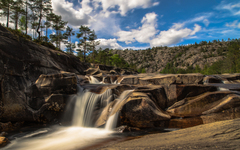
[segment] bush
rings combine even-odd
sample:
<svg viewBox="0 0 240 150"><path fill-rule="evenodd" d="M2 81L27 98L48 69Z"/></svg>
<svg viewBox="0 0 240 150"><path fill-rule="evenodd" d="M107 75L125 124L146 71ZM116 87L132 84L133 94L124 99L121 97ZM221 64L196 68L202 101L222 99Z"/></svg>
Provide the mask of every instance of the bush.
<svg viewBox="0 0 240 150"><path fill-rule="evenodd" d="M28 40L32 40L32 37L24 33L20 30L16 30L9 28L6 29L18 37L24 38L24 39Z"/></svg>
<svg viewBox="0 0 240 150"><path fill-rule="evenodd" d="M42 40L35 39L32 41L41 45L45 46L54 50L58 50L61 51L55 47L51 42L47 42Z"/></svg>

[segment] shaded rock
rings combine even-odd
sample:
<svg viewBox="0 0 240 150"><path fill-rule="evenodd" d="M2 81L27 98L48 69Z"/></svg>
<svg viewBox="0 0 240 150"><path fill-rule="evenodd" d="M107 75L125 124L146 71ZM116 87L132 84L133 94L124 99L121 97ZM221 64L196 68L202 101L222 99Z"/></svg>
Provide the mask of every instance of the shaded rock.
<svg viewBox="0 0 240 150"><path fill-rule="evenodd" d="M214 86L218 88L218 90L223 91L231 90L232 91L240 91L240 84L236 83L234 84L230 84L216 83L207 83L209 84L204 84L207 85Z"/></svg>
<svg viewBox="0 0 240 150"><path fill-rule="evenodd" d="M186 128L195 126L203 124L203 119L199 117L194 117L190 118L183 118L171 119L168 121L166 121L165 127L168 128Z"/></svg>
<svg viewBox="0 0 240 150"><path fill-rule="evenodd" d="M150 84L157 85L165 85L178 84L201 84L204 76L201 74L177 74L175 75L169 74L165 75L157 75L151 78L145 77L147 78L141 78L139 82L140 82L141 85L146 85Z"/></svg>
<svg viewBox="0 0 240 150"><path fill-rule="evenodd" d="M236 106L236 107L224 110L220 112L208 114L206 115L202 115L200 116L203 121L204 124L209 123L220 121L227 120L235 119L236 118L240 118L240 107L238 106Z"/></svg>
<svg viewBox="0 0 240 150"><path fill-rule="evenodd" d="M203 114L203 112L207 111L211 109L214 109L214 107L221 107L225 106L220 103L225 103L224 102L227 99L223 98L230 94L233 94L233 92L229 91L218 91L214 92L207 92L199 96L191 98L186 98L180 101L175 103L175 104L168 108L167 112L171 113L172 116L185 117L195 116L199 116ZM226 105L228 103L226 102L225 102ZM220 105L222 106L219 106L219 103Z"/></svg>
<svg viewBox="0 0 240 150"><path fill-rule="evenodd" d="M87 64L80 62L78 58L72 55L67 54L63 52L54 50L48 48L15 36L9 32L3 29L0 24L0 94L0 122L17 121L35 121L37 115L39 111L46 107L44 104L44 97L49 96L54 93L65 93L60 90L65 88L67 92L72 93L73 89L63 85L65 81L65 83L69 81L67 76L63 77L64 79L57 78L52 80L52 83L47 83L47 81L42 81L36 84L35 82L41 74L59 74L63 71L78 74L85 74L84 71L88 68ZM57 85L52 88L56 88L57 92L53 89L51 90L49 89L52 84ZM38 87L44 87L40 91ZM57 88L56 86L61 86L63 87ZM45 93L45 96L40 94Z"/></svg>
<svg viewBox="0 0 240 150"><path fill-rule="evenodd" d="M89 68L85 71L86 73L86 75L95 75L101 72L99 70L98 68Z"/></svg>
<svg viewBox="0 0 240 150"><path fill-rule="evenodd" d="M123 133L125 132L129 132L140 131L141 129L140 128L130 127L129 127L125 125L121 126L117 128L116 127L116 131Z"/></svg>
<svg viewBox="0 0 240 150"><path fill-rule="evenodd" d="M204 84L211 83L223 83L224 81L220 78L216 76L206 76L205 78L204 76L203 82Z"/></svg>
<svg viewBox="0 0 240 150"><path fill-rule="evenodd" d="M166 94L168 100L166 106L166 108L171 106L176 102L183 99L189 97L193 97L202 94L206 92L210 92L217 91L218 89L218 88L214 86L198 85L191 85L175 84L171 84L173 85L165 86L164 86Z"/></svg>
<svg viewBox="0 0 240 150"><path fill-rule="evenodd" d="M52 94L76 94L77 92L77 78L75 74L69 73L64 73L62 74L42 75L41 75L35 83L30 89L28 103L29 106L34 109L40 109L43 104L46 103L45 99L48 99L49 95L51 97Z"/></svg>
<svg viewBox="0 0 240 150"><path fill-rule="evenodd" d="M224 82L225 83L227 84L232 83L232 84L236 83L240 83L240 73L236 73L232 74L227 74L217 75L220 77L228 81Z"/></svg>
<svg viewBox="0 0 240 150"><path fill-rule="evenodd" d="M13 124L11 122L3 123L0 122L0 132L6 131L4 132L12 131L13 129Z"/></svg>
<svg viewBox="0 0 240 150"><path fill-rule="evenodd" d="M156 126L154 124L155 121L168 120L172 117L165 113L159 108L157 106L149 97L148 94L137 92L133 92L126 100L125 104L122 107L121 113L122 115L122 120L124 120L132 126L141 128L144 127L152 127Z"/></svg>
<svg viewBox="0 0 240 150"><path fill-rule="evenodd" d="M137 88L133 91L137 92L146 93L149 97L150 95L150 98L157 106L163 110L165 110L167 106L167 98L165 92L165 90L163 86L159 86L153 85L152 86L148 86L140 87L142 86L136 87Z"/></svg>
<svg viewBox="0 0 240 150"><path fill-rule="evenodd" d="M125 76L121 77L118 81L118 83L122 84L126 84L135 85L139 84L139 79L140 77L136 75L137 76L133 75L128 75L130 76Z"/></svg>

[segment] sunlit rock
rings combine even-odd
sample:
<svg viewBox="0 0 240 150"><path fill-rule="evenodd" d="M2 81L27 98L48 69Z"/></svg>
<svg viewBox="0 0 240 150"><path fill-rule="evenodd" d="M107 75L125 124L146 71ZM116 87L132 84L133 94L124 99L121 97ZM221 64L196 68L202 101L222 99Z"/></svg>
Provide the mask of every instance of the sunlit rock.
<svg viewBox="0 0 240 150"><path fill-rule="evenodd" d="M211 110L209 109L214 109L214 107L221 107L224 105L219 106L219 104L224 102L226 99L225 97L230 94L232 94L235 92L227 91L219 91L215 92L207 92L198 96L186 98L182 100L177 102L170 107L168 108L167 112L171 113L172 116L185 117L199 116L203 114L205 112Z"/></svg>

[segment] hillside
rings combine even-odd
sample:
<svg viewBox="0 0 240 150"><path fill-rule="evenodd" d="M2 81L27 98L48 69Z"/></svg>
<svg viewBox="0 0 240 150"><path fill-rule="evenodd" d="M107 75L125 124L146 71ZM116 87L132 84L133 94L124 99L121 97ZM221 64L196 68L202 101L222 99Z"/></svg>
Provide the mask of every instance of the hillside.
<svg viewBox="0 0 240 150"><path fill-rule="evenodd" d="M240 40L236 40L222 41L222 42L214 40L215 41L209 42L203 41L198 44L196 43L191 45L172 47L153 47L152 49L142 50L113 50L112 53L117 54L125 60L132 67L139 70L141 72L153 73L155 72L159 73L168 67L168 68L172 67L181 70L186 70L189 68L196 69L196 67L202 69L207 66L211 66L215 62L225 59L229 50L229 46L230 46L234 43L238 43Z"/></svg>

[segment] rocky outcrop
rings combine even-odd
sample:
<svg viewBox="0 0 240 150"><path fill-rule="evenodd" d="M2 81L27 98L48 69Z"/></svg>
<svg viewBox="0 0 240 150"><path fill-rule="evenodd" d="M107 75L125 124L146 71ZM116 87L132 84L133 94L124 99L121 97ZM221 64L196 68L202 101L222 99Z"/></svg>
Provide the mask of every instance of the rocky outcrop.
<svg viewBox="0 0 240 150"><path fill-rule="evenodd" d="M70 94L76 93L76 75L85 74L85 70L89 67L81 62L80 62L78 58L72 55L69 55L63 52L49 49L45 47L15 36L0 25L0 97L0 122L17 121L34 121L38 120L38 113L49 108L45 104L45 99L53 94ZM62 71L71 72L71 74L67 73L62 73ZM46 76L44 74L57 74Z"/></svg>
<svg viewBox="0 0 240 150"><path fill-rule="evenodd" d="M202 69L206 66L204 65L210 65L219 60L223 60L226 56L228 44L230 42L221 42L207 43L206 41L206 43L194 45L189 45L174 47L155 47L144 50L113 50L112 52L113 54L117 54L127 62L128 64L135 65L136 69L144 69L148 73L158 73L161 71L169 64L173 65L175 68L180 69L180 68L186 70L190 65L194 68L198 67Z"/></svg>
<svg viewBox="0 0 240 150"><path fill-rule="evenodd" d="M194 127L170 132L160 133L151 134L143 136L130 140L123 140L122 142L114 143L110 143L97 149L103 150L114 149L120 150L131 149L155 149L164 150L168 149L181 150L199 149L210 150L217 150L219 149L224 150L235 149L239 149L240 145L240 129L239 127L240 119L231 120L223 121L207 124L202 125Z"/></svg>
<svg viewBox="0 0 240 150"><path fill-rule="evenodd" d="M236 90L230 91L231 86L226 86L224 90L220 89L223 84L209 83L204 85L202 81L209 76L197 75L158 75L156 76L152 74L148 75L140 74L142 75L134 75L119 77L118 81L124 81L125 84L107 85L99 85L103 89L111 89L116 98L107 107L105 107L95 125L98 126L103 126L108 118L115 113L120 112L119 117L120 122L119 125L127 125L131 127L145 128L146 127L161 127L184 128L206 123L237 118L239 117L240 98L239 100L240 93ZM140 82L143 78L146 80L159 80L158 76L162 79L163 77L165 82L145 82L149 84L142 85ZM127 90L133 90L124 100L120 100L116 97L122 96L122 93ZM171 77L179 77L181 82L177 83L172 81ZM98 91L102 91L97 88L91 88ZM237 87L240 87L239 84L233 84ZM183 80L188 81L183 84ZM130 84L126 84L128 80ZM156 86L152 83L158 84ZM168 82L169 79L172 82Z"/></svg>
<svg viewBox="0 0 240 150"><path fill-rule="evenodd" d="M37 122L43 123L58 122L61 115L65 110L67 102L73 98L78 90L78 85L92 93L101 94L108 92L112 94L103 101L105 108L100 108L100 102L96 103L95 110L93 119L98 127L105 125L108 118L116 115L119 121L119 125L126 125L130 127L144 128L149 127L188 127L204 123L208 123L223 120L232 119L240 117L240 108L239 87L240 74L230 74L206 76L201 74L137 74L133 70L120 69L109 66L97 65L93 65L89 68L90 65L80 62L75 56L69 55L63 52L49 49L43 46L38 45L15 36L0 26L0 122L3 122L2 127L6 127L3 131L14 127L16 122Z"/></svg>

